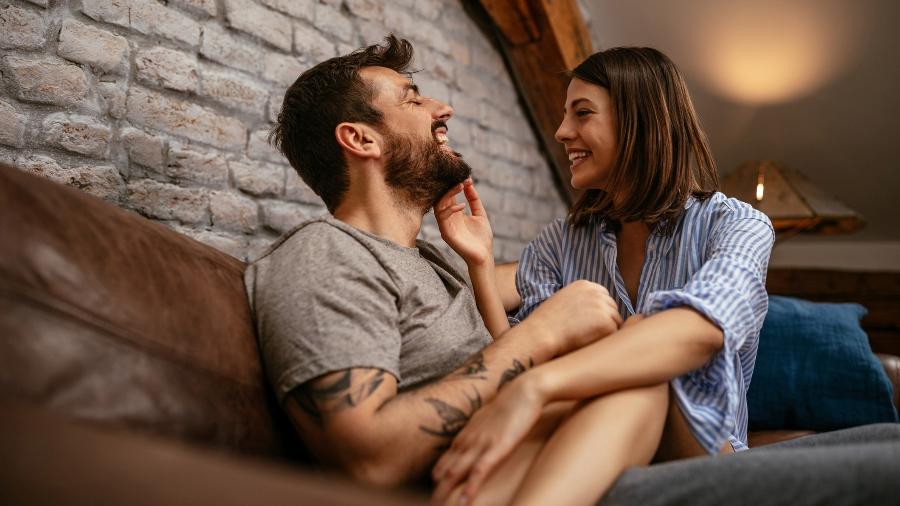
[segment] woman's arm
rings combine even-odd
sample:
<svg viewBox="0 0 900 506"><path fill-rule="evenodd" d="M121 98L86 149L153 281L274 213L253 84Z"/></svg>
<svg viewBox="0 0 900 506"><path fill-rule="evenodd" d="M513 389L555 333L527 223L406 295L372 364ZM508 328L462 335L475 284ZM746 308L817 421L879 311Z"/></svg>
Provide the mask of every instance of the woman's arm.
<svg viewBox="0 0 900 506"><path fill-rule="evenodd" d="M620 330L605 338L527 372L520 379L545 402L564 399L583 399L622 389L659 384L698 368L709 361L723 346L723 331L695 310L684 306L660 312Z"/></svg>
<svg viewBox="0 0 900 506"><path fill-rule="evenodd" d="M448 191L435 206L435 214L442 237L463 259L467 264L477 306L487 329L495 339L499 337L510 328L501 300L496 278L492 244L493 235L487 215L470 178ZM466 202L456 203L455 196L463 191L472 215L465 215Z"/></svg>
<svg viewBox="0 0 900 506"><path fill-rule="evenodd" d="M522 301L520 296L516 287L516 274L518 262L500 264L495 266L495 273L496 283L502 303L504 311L508 313L520 307Z"/></svg>

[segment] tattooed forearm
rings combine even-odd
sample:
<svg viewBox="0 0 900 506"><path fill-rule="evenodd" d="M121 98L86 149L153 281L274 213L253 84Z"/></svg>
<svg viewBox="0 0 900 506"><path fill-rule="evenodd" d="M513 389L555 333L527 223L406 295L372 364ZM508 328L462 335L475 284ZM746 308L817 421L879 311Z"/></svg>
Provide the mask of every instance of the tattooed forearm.
<svg viewBox="0 0 900 506"><path fill-rule="evenodd" d="M513 359L513 363L512 367L504 371L499 381L498 389L514 379L526 370L526 368L523 363L516 359ZM533 360L529 357L528 362L528 368L533 368L534 366Z"/></svg>
<svg viewBox="0 0 900 506"><path fill-rule="evenodd" d="M356 406L371 396L383 382L385 371L373 370L345 370L335 379L311 381L293 390L292 394L302 410L321 426L324 414L333 413Z"/></svg>
<svg viewBox="0 0 900 506"><path fill-rule="evenodd" d="M463 428L475 411L482 406L482 400L479 391L473 388L473 396L466 394L467 399L469 403L469 408L468 412L453 406L439 399L433 398L428 398L424 400L435 409L442 422L441 427L437 429L421 426L419 427L421 431L438 437L447 438L452 438Z"/></svg>
<svg viewBox="0 0 900 506"><path fill-rule="evenodd" d="M485 364L484 356L482 352L479 352L473 356L458 370L454 374L454 376L460 379L479 379L486 380L487 378L486 374L488 370Z"/></svg>

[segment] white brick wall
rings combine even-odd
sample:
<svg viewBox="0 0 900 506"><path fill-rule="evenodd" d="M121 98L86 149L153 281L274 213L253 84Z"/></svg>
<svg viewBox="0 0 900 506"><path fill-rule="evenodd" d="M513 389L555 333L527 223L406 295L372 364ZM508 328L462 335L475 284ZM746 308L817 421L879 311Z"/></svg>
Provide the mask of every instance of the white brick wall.
<svg viewBox="0 0 900 506"><path fill-rule="evenodd" d="M516 259L522 248L547 222L565 211L502 60L456 0L167 0L6 0L0 10L0 159L27 171L64 183L162 222L176 230L244 260L261 251L281 233L305 218L326 212L323 204L266 140L286 87L304 70L319 61L382 39L389 31L413 41L417 54L415 79L423 92L453 105L457 116L449 123L451 142L473 167L481 194L494 222L496 253L500 260ZM428 215L422 236L428 239L440 238L433 217Z"/></svg>

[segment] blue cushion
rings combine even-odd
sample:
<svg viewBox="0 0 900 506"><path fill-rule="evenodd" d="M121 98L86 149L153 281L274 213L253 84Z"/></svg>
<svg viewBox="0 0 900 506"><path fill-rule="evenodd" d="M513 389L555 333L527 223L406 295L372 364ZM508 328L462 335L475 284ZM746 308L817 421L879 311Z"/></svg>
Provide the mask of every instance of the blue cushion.
<svg viewBox="0 0 900 506"><path fill-rule="evenodd" d="M816 303L788 297L770 296L767 315L761 332L757 359L748 394L749 430L780 429L804 429L822 431L880 422L898 422L897 413L892 403L892 386L880 362L872 352L866 335L859 323L867 311L862 305L851 303Z"/></svg>

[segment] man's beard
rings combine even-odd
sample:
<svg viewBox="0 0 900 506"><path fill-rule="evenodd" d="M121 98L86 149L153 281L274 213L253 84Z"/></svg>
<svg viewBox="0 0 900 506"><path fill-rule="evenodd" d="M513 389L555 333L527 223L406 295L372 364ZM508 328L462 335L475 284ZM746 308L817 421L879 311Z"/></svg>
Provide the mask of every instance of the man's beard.
<svg viewBox="0 0 900 506"><path fill-rule="evenodd" d="M389 132L386 136L386 149L385 182L392 188L401 194L407 203L420 209L424 214L448 191L456 185L466 180L471 175L471 168L458 153L450 153L441 148L439 143L434 139L425 139Z"/></svg>

